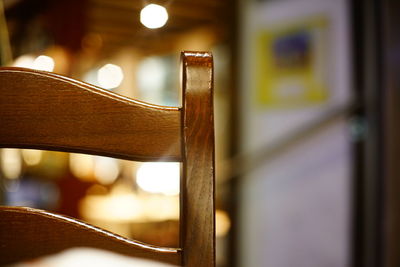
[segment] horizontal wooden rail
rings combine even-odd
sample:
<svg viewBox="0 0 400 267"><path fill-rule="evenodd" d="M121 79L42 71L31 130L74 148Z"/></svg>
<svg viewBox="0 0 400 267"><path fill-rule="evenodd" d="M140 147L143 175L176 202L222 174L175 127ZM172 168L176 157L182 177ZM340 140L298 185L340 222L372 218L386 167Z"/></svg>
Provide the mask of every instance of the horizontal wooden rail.
<svg viewBox="0 0 400 267"><path fill-rule="evenodd" d="M0 249L8 253L1 253L0 261L0 265L3 265L44 256L50 253L56 253L68 248L77 247L90 247L102 249L130 256L151 259L163 262L177 265L181 265L181 250L176 248L166 248L149 245L136 241L132 241L112 233L71 218L64 216L41 210L23 207L10 207L4 206L0 208Z"/></svg>
<svg viewBox="0 0 400 267"><path fill-rule="evenodd" d="M181 112L180 108L158 106L136 101L82 82L51 73L20 68L0 68L0 147L8 147L31 148L94 154L143 161L161 160L170 161L181 161L180 129L181 125Z"/></svg>

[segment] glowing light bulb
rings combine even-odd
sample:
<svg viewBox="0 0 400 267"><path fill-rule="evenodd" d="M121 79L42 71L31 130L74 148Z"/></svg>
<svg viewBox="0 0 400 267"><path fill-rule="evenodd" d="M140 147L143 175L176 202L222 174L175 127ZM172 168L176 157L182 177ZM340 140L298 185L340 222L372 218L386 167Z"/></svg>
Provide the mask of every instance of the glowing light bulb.
<svg viewBox="0 0 400 267"><path fill-rule="evenodd" d="M227 212L220 210L216 210L216 236L219 237L225 236L229 231L231 224L231 222Z"/></svg>
<svg viewBox="0 0 400 267"><path fill-rule="evenodd" d="M50 56L40 55L42 56L38 56L33 62L33 64L32 68L35 69L39 70L48 71L50 72L53 71L55 64L53 58L49 57Z"/></svg>
<svg viewBox="0 0 400 267"><path fill-rule="evenodd" d="M140 188L147 192L154 193L161 193L165 195L175 195L179 194L180 170L180 164L175 162L149 162L147 163L143 163L139 168L136 174L136 181Z"/></svg>
<svg viewBox="0 0 400 267"><path fill-rule="evenodd" d="M35 59L32 55L22 55L15 60L12 65L15 67L32 68L33 68L33 63Z"/></svg>
<svg viewBox="0 0 400 267"><path fill-rule="evenodd" d="M92 181L92 177L94 169L94 156L84 154L80 154L70 153L69 162L69 166L72 173L75 176L83 181Z"/></svg>
<svg viewBox="0 0 400 267"><path fill-rule="evenodd" d="M142 9L140 13L140 20L143 25L148 28L153 29L163 27L166 23L168 19L168 14L167 10L163 7L159 5L155 4L149 4Z"/></svg>
<svg viewBox="0 0 400 267"><path fill-rule="evenodd" d="M12 65L16 67L21 67L39 70L48 71L50 72L54 70L55 63L53 58L49 57L50 56L41 55L35 58L34 56L30 55L22 55L16 59Z"/></svg>
<svg viewBox="0 0 400 267"><path fill-rule="evenodd" d="M123 71L122 70L119 66L112 64L106 64L98 70L97 77L98 82L100 86L106 89L112 89L118 87L121 83L124 77Z"/></svg>
<svg viewBox="0 0 400 267"><path fill-rule="evenodd" d="M20 154L20 151L17 149L3 149L2 148L0 160L1 158L1 165L3 174L6 178L13 179L17 179L21 173L22 167L22 162Z"/></svg>
<svg viewBox="0 0 400 267"><path fill-rule="evenodd" d="M42 159L42 155L43 151L39 150L27 149L23 149L22 152L22 157L26 164L30 166L38 165Z"/></svg>
<svg viewBox="0 0 400 267"><path fill-rule="evenodd" d="M95 177L101 184L108 185L113 183L118 177L120 171L117 159L112 158L96 156L95 159L94 173Z"/></svg>

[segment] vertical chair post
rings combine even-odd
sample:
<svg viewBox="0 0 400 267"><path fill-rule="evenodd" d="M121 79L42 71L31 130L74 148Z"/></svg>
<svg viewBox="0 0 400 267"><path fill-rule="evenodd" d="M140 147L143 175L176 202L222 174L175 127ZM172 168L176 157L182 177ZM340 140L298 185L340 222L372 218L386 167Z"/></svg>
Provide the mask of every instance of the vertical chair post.
<svg viewBox="0 0 400 267"><path fill-rule="evenodd" d="M183 171L181 183L181 208L180 245L183 251L183 265L190 267L204 267L215 266L215 198L214 141L213 102L213 62L211 53L184 52L181 54L183 83L182 120L182 145Z"/></svg>

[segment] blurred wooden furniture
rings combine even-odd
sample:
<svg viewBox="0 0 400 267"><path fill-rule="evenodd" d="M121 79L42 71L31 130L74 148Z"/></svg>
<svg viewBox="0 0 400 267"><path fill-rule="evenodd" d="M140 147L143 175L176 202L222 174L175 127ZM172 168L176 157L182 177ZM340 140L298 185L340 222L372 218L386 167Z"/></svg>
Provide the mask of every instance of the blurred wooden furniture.
<svg viewBox="0 0 400 267"><path fill-rule="evenodd" d="M181 56L183 72L183 105L178 108L162 107L133 100L82 82L51 73L19 68L0 68L0 147L42 149L93 154L142 161L182 161L180 232L180 248L166 248L149 245L127 239L71 218L45 211L21 207L0 207L0 265L53 253L72 247L94 247L132 256L158 260L162 262L193 267L215 266L214 154L213 103L212 97L213 79L213 68L212 57L210 53L183 52Z"/></svg>

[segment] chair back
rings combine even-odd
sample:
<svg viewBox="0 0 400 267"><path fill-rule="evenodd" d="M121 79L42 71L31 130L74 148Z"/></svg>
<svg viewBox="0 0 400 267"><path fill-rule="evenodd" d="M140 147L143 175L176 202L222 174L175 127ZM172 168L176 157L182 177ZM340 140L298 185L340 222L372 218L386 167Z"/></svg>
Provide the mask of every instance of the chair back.
<svg viewBox="0 0 400 267"><path fill-rule="evenodd" d="M211 53L183 52L181 56L182 68L182 107L164 107L133 100L82 82L51 73L20 68L0 68L0 147L9 148L29 148L92 154L139 161L180 161L182 165L180 199L180 248L165 248L130 240L72 218L41 210L24 207L0 207L0 265L42 256L60 251L67 248L82 246L104 249L131 256L140 257L178 265L194 267L215 266L214 159L213 98L213 65Z"/></svg>

